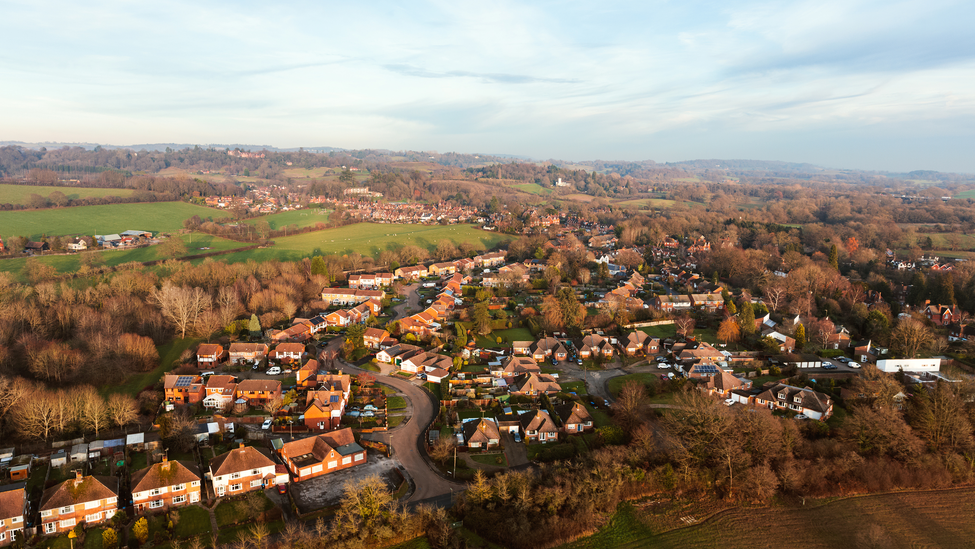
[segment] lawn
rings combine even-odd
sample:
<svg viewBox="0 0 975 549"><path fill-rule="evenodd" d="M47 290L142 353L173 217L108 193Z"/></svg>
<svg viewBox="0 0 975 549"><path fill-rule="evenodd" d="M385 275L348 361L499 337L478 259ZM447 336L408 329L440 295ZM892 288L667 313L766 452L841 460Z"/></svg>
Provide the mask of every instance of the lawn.
<svg viewBox="0 0 975 549"><path fill-rule="evenodd" d="M406 416L402 415L398 415L394 416L387 416L387 428L392 429L399 426L404 421Z"/></svg>
<svg viewBox="0 0 975 549"><path fill-rule="evenodd" d="M393 410L406 409L407 403L404 397L394 396L387 398L387 407L389 410Z"/></svg>
<svg viewBox="0 0 975 549"><path fill-rule="evenodd" d="M273 504L262 491L257 491L235 499L221 502L215 509L217 524L222 529L226 526L251 520L258 515L250 508L249 502L250 498L258 498L263 502L263 507L259 512L268 510L272 508Z"/></svg>
<svg viewBox="0 0 975 549"><path fill-rule="evenodd" d="M242 533L246 539L253 539L248 530L254 525L248 523L230 527L221 527L218 534L218 543L222 545L230 544L237 541ZM271 535L276 534L284 529L284 523L282 519L264 523Z"/></svg>
<svg viewBox="0 0 975 549"><path fill-rule="evenodd" d="M659 515L638 510L629 504L621 505L609 524L593 535L562 547L568 549L615 547L730 547L771 548L782 546L781 540L788 539L791 547L967 547L975 533L975 489L966 489L926 492L904 492L837 499L819 504L807 500L805 507L733 508L708 518L683 511ZM704 520L698 524L685 526L681 518Z"/></svg>
<svg viewBox="0 0 975 549"><path fill-rule="evenodd" d="M161 247L157 245L152 246L119 250L101 250L85 253L93 253L97 255L100 263L109 266L114 266L130 262L144 262L165 259L160 253ZM185 243L187 251L182 257L217 251L230 250L244 247L250 245L203 233L191 233L177 236ZM60 273L75 272L82 266L82 255L77 253L41 256L37 261L52 266ZM0 259L0 271L20 273L26 262L26 258Z"/></svg>
<svg viewBox="0 0 975 549"><path fill-rule="evenodd" d="M327 223L330 210L315 208L309 208L272 214L255 218L246 219L243 222L248 224L255 225L262 220L266 220L272 230L277 230L295 225L300 228L313 226L319 223Z"/></svg>
<svg viewBox="0 0 975 549"><path fill-rule="evenodd" d="M11 235L26 236L35 240L44 235L85 235L118 233L127 230L143 230L155 233L177 231L183 227L183 221L196 214L203 218L214 216L215 210L179 201L147 203L102 205L25 211L10 211L0 212L0 235Z"/></svg>
<svg viewBox="0 0 975 549"><path fill-rule="evenodd" d="M60 192L66 195L68 199L75 200L81 198L100 198L109 196L126 197L131 196L135 191L131 189L92 188L60 186L44 186L0 184L0 204L6 203L27 205L30 194L36 194L47 198L52 192Z"/></svg>
<svg viewBox="0 0 975 549"><path fill-rule="evenodd" d="M83 545L84 549L103 549L103 541L102 534L106 528L94 528L85 532L85 540Z"/></svg>
<svg viewBox="0 0 975 549"><path fill-rule="evenodd" d="M188 538L196 536L203 536L202 539L207 540L211 531L211 526L209 514L204 508L195 505L179 508L179 520L174 529L176 536L180 538Z"/></svg>
<svg viewBox="0 0 975 549"><path fill-rule="evenodd" d="M665 325L650 326L638 328L639 330L644 332L651 336L663 339L676 337L676 324L663 324ZM718 342L717 337L716 330L711 328L703 328L695 327L690 336L695 338L699 341L705 341L709 343L714 344Z"/></svg>
<svg viewBox="0 0 975 549"><path fill-rule="evenodd" d="M160 358L160 365L152 371L143 373L130 375L123 383L113 382L102 387L101 392L104 397L114 393L128 394L134 397L145 388L157 382L165 373L173 368L183 351L203 340L195 338L188 338L182 339L176 338L170 342L158 347Z"/></svg>
<svg viewBox="0 0 975 549"><path fill-rule="evenodd" d="M520 184L510 185L510 187L526 193L538 195L549 194L551 193L551 190L543 187L536 183L528 183L526 184Z"/></svg>
<svg viewBox="0 0 975 549"><path fill-rule="evenodd" d="M507 467L508 463L504 453L499 453L497 454L476 454L470 456L472 460L478 463L499 467ZM497 457L501 458L502 464L497 462Z"/></svg>
<svg viewBox="0 0 975 549"><path fill-rule="evenodd" d="M502 240L502 235L478 230L470 225L418 225L360 223L347 226L274 239L275 245L267 248L244 251L225 255L220 259L230 262L276 260L294 261L315 255L359 253L366 256L378 257L381 251L399 249L408 245L415 245L433 251L441 240L450 240L456 245L467 242L480 250L492 247Z"/></svg>
<svg viewBox="0 0 975 549"><path fill-rule="evenodd" d="M658 374L654 373L637 373L611 378L607 383L607 387L611 394L615 397L618 395L623 385L628 381L635 380L640 382L646 386L647 385L661 381Z"/></svg>
<svg viewBox="0 0 975 549"><path fill-rule="evenodd" d="M970 190L964 191L954 196L954 198L959 199L969 199L967 198L975 199L975 188Z"/></svg>

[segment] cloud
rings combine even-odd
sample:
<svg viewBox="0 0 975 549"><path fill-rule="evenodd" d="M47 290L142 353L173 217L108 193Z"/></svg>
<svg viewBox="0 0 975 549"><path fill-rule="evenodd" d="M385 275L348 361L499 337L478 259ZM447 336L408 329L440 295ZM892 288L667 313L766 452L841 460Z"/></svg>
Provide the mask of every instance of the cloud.
<svg viewBox="0 0 975 549"><path fill-rule="evenodd" d="M429 71L421 68L402 64L388 64L383 67L390 71L408 76L423 78L475 78L490 83L513 84L551 83L560 84L577 84L583 82L578 79L548 78L514 74L492 73L479 73L457 70L442 72Z"/></svg>

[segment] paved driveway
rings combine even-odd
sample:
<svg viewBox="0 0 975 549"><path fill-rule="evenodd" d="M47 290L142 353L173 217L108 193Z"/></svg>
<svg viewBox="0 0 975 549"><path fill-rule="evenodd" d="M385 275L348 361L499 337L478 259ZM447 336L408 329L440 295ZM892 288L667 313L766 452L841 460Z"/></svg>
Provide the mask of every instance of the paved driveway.
<svg viewBox="0 0 975 549"><path fill-rule="evenodd" d="M377 452L367 452L367 462L353 467L324 475L300 482L292 482L289 487L299 510L303 513L340 503L347 485L371 476L377 476L385 482L390 490L395 491L398 487L398 477L393 471L396 467L395 461Z"/></svg>

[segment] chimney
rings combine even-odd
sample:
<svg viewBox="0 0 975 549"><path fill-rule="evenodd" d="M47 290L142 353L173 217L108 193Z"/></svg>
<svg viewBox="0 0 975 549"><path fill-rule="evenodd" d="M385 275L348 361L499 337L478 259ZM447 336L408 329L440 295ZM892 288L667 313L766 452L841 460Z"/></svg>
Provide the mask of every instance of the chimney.
<svg viewBox="0 0 975 549"><path fill-rule="evenodd" d="M239 443L239 449L243 449L245 448L245 444L243 442Z"/></svg>
<svg viewBox="0 0 975 549"><path fill-rule="evenodd" d="M75 473L75 486L83 481L83 475L81 470L76 470Z"/></svg>
<svg viewBox="0 0 975 549"><path fill-rule="evenodd" d="M164 455L163 455L161 459L161 463L167 463L168 461L168 456Z"/></svg>

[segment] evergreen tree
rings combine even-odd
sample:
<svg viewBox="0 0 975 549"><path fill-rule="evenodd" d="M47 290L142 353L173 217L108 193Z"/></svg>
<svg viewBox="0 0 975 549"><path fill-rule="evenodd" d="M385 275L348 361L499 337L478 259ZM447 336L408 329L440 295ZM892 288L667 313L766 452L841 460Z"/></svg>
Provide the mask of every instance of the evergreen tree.
<svg viewBox="0 0 975 549"><path fill-rule="evenodd" d="M756 332L755 321L755 314L751 303L747 301L742 300L739 306L739 326L740 324L742 334L749 336Z"/></svg>
<svg viewBox="0 0 975 549"><path fill-rule="evenodd" d="M830 247L829 259L829 263L835 270L839 271L838 260L838 247L834 244Z"/></svg>
<svg viewBox="0 0 975 549"><path fill-rule="evenodd" d="M807 340L806 330L803 324L798 324L795 329L794 335L796 350L802 350L806 346Z"/></svg>
<svg viewBox="0 0 975 549"><path fill-rule="evenodd" d="M491 332L491 319L487 301L480 301L474 307L473 318L475 331L476 330L478 334L485 335Z"/></svg>
<svg viewBox="0 0 975 549"><path fill-rule="evenodd" d="M918 271L912 276L911 287L908 293L907 300L910 305L915 306L922 306L927 295L927 288L925 275Z"/></svg>
<svg viewBox="0 0 975 549"><path fill-rule="evenodd" d="M455 325L456 334L456 338L455 342L457 347L461 348L466 346L468 339L466 330L459 323Z"/></svg>
<svg viewBox="0 0 975 549"><path fill-rule="evenodd" d="M940 305L952 306L956 304L954 289L953 275L949 272L942 274L939 278L937 287L934 291L936 299L932 299L933 302Z"/></svg>
<svg viewBox="0 0 975 549"><path fill-rule="evenodd" d="M311 266L311 275L321 275L327 278L329 274L327 266L324 260L321 256L316 256L312 259Z"/></svg>
<svg viewBox="0 0 975 549"><path fill-rule="evenodd" d="M261 324L256 314L252 314L248 326L249 330L252 337L259 337L262 332Z"/></svg>

